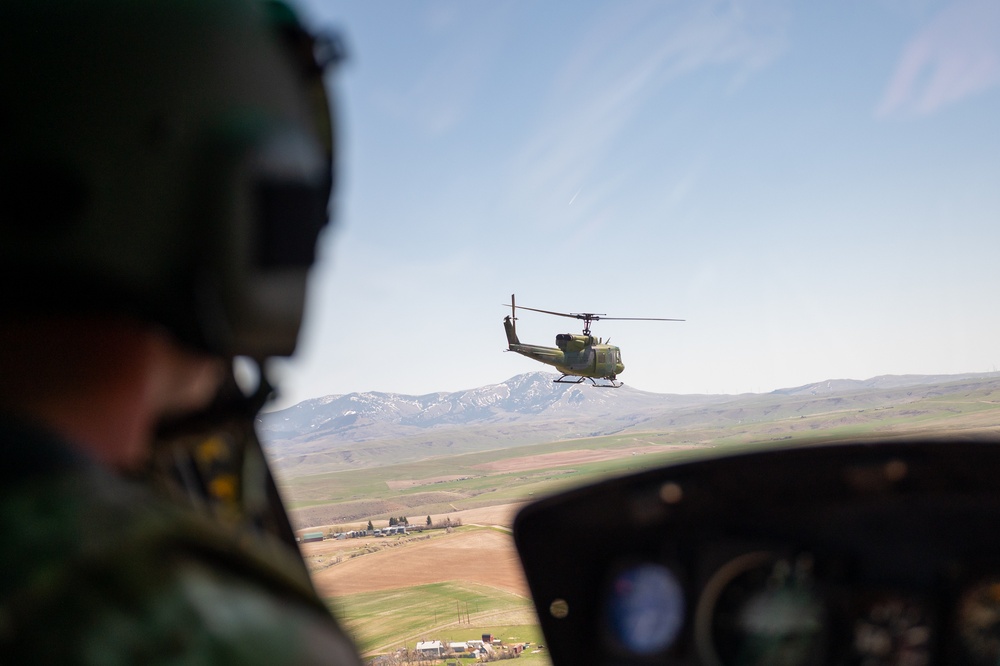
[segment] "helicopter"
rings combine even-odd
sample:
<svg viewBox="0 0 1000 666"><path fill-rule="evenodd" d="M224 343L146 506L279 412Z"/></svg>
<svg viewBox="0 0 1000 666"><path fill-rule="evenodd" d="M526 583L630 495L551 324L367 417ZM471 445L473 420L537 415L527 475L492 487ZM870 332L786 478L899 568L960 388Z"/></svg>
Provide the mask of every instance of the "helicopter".
<svg viewBox="0 0 1000 666"><path fill-rule="evenodd" d="M511 314L504 317L504 325L508 343L508 351L516 352L535 360L555 367L563 374L553 382L575 384L590 381L593 386L604 388L619 388L624 384L616 379L624 370L620 348L591 335L591 323L602 319L611 320L656 321L686 321L682 319L656 318L612 317L596 313L564 313L516 305L514 293L510 303L502 305L511 307ZM555 348L521 343L516 332L516 311L518 307L524 310L579 319L585 323L582 334L561 333L556 336Z"/></svg>

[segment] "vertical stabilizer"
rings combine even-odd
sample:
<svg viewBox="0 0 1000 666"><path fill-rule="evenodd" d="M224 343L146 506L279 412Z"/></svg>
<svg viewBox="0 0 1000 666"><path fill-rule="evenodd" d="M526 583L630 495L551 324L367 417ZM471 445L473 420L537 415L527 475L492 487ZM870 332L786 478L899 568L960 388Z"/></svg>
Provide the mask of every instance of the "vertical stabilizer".
<svg viewBox="0 0 1000 666"><path fill-rule="evenodd" d="M512 314L504 318L504 325L509 347L512 345L516 345L520 344L519 340L516 333L516 312L515 297L513 293L511 296L511 302Z"/></svg>

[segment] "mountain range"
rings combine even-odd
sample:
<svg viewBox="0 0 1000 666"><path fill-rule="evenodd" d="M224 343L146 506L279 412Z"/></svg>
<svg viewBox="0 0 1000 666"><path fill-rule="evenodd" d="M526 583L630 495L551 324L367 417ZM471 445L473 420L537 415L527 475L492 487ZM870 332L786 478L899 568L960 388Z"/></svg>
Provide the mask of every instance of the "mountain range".
<svg viewBox="0 0 1000 666"><path fill-rule="evenodd" d="M304 401L289 408L260 415L257 429L276 469L295 476L414 461L430 457L618 433L627 430L705 427L778 418L782 415L802 416L844 410L846 405L881 407L920 400L925 394L912 388L946 386L958 391L966 383L1000 382L997 374L879 376L868 380L832 380L761 394L723 395L686 395L649 393L626 386L616 389L600 389L584 384L553 383L556 375L544 372L521 374L501 383L453 393L441 392L418 396L377 392L332 395Z"/></svg>

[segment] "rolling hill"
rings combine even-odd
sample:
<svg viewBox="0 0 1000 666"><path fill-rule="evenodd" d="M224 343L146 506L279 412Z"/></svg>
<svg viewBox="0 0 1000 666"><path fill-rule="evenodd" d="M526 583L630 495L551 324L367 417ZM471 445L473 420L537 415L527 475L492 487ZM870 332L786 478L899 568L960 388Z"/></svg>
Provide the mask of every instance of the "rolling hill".
<svg viewBox="0 0 1000 666"><path fill-rule="evenodd" d="M626 386L619 389L597 389L588 385L557 384L552 381L557 375L540 371L516 376L502 383L454 393L435 393L419 396L374 392L333 395L302 402L288 409L262 414L257 427L277 469L295 475L413 461L437 455L449 455L564 439L613 434L664 412L728 401L732 396L674 395L643 392Z"/></svg>
<svg viewBox="0 0 1000 666"><path fill-rule="evenodd" d="M438 457L636 431L701 430L718 435L739 433L766 439L776 431L829 428L852 422L876 420L887 423L918 417L920 409L907 407L933 398L979 391L987 395L1000 388L1000 374L882 376L866 380L832 380L761 394L725 395L683 395L646 393L627 386L615 390L553 383L554 373L534 372L513 377L505 382L454 393L435 393L419 396L374 392L333 395L305 401L287 409L261 414L257 427L277 472L285 478L406 463ZM989 406L993 401L970 398L969 403Z"/></svg>

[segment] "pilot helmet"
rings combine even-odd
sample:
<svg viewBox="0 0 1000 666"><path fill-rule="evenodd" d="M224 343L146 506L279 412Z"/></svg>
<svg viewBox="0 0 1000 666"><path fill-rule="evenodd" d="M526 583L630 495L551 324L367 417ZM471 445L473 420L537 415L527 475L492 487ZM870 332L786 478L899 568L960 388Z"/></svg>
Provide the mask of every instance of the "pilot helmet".
<svg viewBox="0 0 1000 666"><path fill-rule="evenodd" d="M336 41L312 37L286 4L254 0L34 0L0 5L0 89L5 100L0 109L4 138L0 162L0 313L8 319L32 313L123 315L163 327L188 346L214 354L260 358L292 353L303 313L306 275L314 260L316 241L332 210L335 140L323 73L342 55Z"/></svg>

